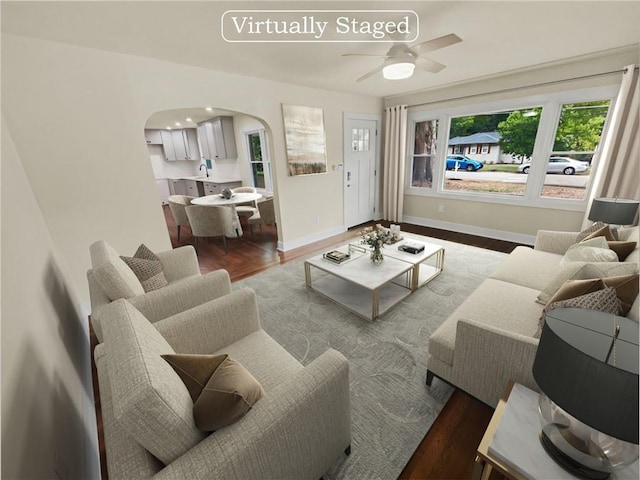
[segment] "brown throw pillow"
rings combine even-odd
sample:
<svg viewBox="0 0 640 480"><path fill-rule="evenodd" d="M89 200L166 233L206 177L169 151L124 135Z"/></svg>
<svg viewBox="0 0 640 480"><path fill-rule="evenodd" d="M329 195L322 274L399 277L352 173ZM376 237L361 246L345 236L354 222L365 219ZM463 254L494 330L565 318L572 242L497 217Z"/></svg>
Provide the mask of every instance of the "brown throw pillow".
<svg viewBox="0 0 640 480"><path fill-rule="evenodd" d="M613 240L618 240L618 233L617 228L608 226L604 223L600 221L597 221L587 228L579 233L576 238L576 244L584 240L593 233L605 227L609 227L609 231L613 237Z"/></svg>
<svg viewBox="0 0 640 480"><path fill-rule="evenodd" d="M164 273L162 264L156 254L143 244L141 244L135 253L133 257L129 257L121 256L120 258L129 266L141 283L145 292L153 291L168 285L168 282Z"/></svg>
<svg viewBox="0 0 640 480"><path fill-rule="evenodd" d="M213 431L229 425L243 417L264 394L264 391L259 383L243 366L226 355L171 354L162 356L173 368L185 384L194 403L194 419L196 427L203 431Z"/></svg>
<svg viewBox="0 0 640 480"><path fill-rule="evenodd" d="M615 288L611 287L606 288L575 297L562 300L550 303L545 307L539 321L538 328L534 335L534 338L540 338L545 318L549 311L558 308L577 308L595 310L618 315L620 307L620 301L617 296Z"/></svg>
<svg viewBox="0 0 640 480"><path fill-rule="evenodd" d="M617 235L617 231L608 225L607 224L586 236L582 241L585 241L602 235L607 241L608 247L617 254L619 261L624 261L629 254L636 248L636 242L630 241L632 242L619 241Z"/></svg>
<svg viewBox="0 0 640 480"><path fill-rule="evenodd" d="M637 243L632 241L627 242L625 241L607 241L608 245L610 249L614 251L617 255L620 262L624 262L628 255L635 250Z"/></svg>
<svg viewBox="0 0 640 480"><path fill-rule="evenodd" d="M626 275L602 278L605 287L611 287L615 288L617 296L621 303L619 315L626 316L639 292L640 287L638 274L633 274L631 275Z"/></svg>
<svg viewBox="0 0 640 480"><path fill-rule="evenodd" d="M626 316L639 292L639 274L626 275L593 279L579 280L572 280L565 282L547 303L546 308L551 304L556 302L583 295L609 287L613 287L620 302L620 307L618 315Z"/></svg>
<svg viewBox="0 0 640 480"><path fill-rule="evenodd" d="M614 241L618 238L614 237L609 225L605 225L600 228L586 236L580 241L583 241L600 236L604 236L607 241Z"/></svg>
<svg viewBox="0 0 640 480"><path fill-rule="evenodd" d="M570 280L564 283L550 299L547 303L545 307L546 308L553 303L568 299L577 297L606 288L602 278L596 278L594 279L574 280Z"/></svg>

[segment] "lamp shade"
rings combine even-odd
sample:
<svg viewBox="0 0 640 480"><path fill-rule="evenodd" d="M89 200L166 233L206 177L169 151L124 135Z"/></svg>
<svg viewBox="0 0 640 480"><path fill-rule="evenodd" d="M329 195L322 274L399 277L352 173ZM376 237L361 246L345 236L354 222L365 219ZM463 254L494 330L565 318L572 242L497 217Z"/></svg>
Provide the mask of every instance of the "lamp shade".
<svg viewBox="0 0 640 480"><path fill-rule="evenodd" d="M617 439L637 445L639 440L638 415L638 323L630 319L594 310L568 308L551 310L546 316L533 367L533 375L542 392L561 408L580 421L598 431ZM615 327L620 327L617 339L613 342Z"/></svg>
<svg viewBox="0 0 640 480"><path fill-rule="evenodd" d="M639 203L637 200L613 198L599 198L593 200L588 219L594 221L601 221L605 223L617 225L629 225L634 223Z"/></svg>

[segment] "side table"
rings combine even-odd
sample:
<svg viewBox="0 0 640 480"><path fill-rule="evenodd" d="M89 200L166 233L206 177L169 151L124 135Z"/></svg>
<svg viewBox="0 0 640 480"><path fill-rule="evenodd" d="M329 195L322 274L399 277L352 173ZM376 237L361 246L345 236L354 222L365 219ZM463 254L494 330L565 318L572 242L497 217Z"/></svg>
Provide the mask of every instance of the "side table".
<svg viewBox="0 0 640 480"><path fill-rule="evenodd" d="M473 475L473 480L487 480L494 469L507 478L513 480L535 479L548 480L580 479L560 467L544 450L538 437L541 425L538 412L538 402L539 394L519 384L510 382L502 396L478 448ZM637 460L632 464L611 474L611 480L639 479L639 464Z"/></svg>

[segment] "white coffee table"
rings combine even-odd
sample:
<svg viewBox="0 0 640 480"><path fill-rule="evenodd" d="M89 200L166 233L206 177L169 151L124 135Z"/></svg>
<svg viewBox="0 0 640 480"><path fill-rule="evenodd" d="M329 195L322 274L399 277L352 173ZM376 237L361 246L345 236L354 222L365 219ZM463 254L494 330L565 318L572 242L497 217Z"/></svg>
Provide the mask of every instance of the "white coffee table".
<svg viewBox="0 0 640 480"><path fill-rule="evenodd" d="M411 275L414 265L408 262L391 257L386 257L381 265L374 265L370 260L369 252L367 252L341 264L335 264L324 258L322 253L306 260L304 264L306 285L324 296L366 319L373 320L384 313L411 294ZM347 253L349 247L345 245L337 249Z"/></svg>
<svg viewBox="0 0 640 480"><path fill-rule="evenodd" d="M398 259L412 264L413 268L411 282L411 289L415 290L424 285L436 277L443 271L444 267L445 249L440 245L429 243L430 238L419 235L402 232L401 235L404 239L394 244L385 246L382 251L385 258L390 257ZM413 254L398 250L398 247L408 242L425 244L425 248L421 253Z"/></svg>

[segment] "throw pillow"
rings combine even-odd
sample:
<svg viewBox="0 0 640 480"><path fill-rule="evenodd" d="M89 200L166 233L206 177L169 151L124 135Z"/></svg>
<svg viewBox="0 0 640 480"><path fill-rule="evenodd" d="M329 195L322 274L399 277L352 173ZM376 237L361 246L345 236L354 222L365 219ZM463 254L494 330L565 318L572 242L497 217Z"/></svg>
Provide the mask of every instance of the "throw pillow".
<svg viewBox="0 0 640 480"><path fill-rule="evenodd" d="M600 236L604 237L607 241L614 241L618 239L614 237L609 225L604 225L604 226L593 232L588 235L582 240L579 242L581 243L587 240Z"/></svg>
<svg viewBox="0 0 640 480"><path fill-rule="evenodd" d="M135 253L133 257L127 257L123 256L119 257L129 266L139 280L145 292L153 291L168 285L168 282L165 276L161 262L156 254L143 244L141 244Z"/></svg>
<svg viewBox="0 0 640 480"><path fill-rule="evenodd" d="M624 262L627 257L635 250L637 243L632 241L631 242L619 241L608 241L608 245L610 249L614 251L617 255L620 262Z"/></svg>
<svg viewBox="0 0 640 480"><path fill-rule="evenodd" d="M638 273L638 265L633 263L625 262L598 262L594 263L576 262L568 262L560 267L554 278L550 280L537 297L536 302L541 304L546 305L554 294L558 291L566 281L580 279L592 279L634 274Z"/></svg>
<svg viewBox="0 0 640 480"><path fill-rule="evenodd" d="M630 275L623 275L614 277L602 278L605 287L611 287L615 288L617 296L621 303L619 315L626 316L631 309L631 307L638 295L640 287L638 274L634 274Z"/></svg>
<svg viewBox="0 0 640 480"><path fill-rule="evenodd" d="M534 338L540 338L544 322L545 317L549 311L558 308L577 308L595 310L618 315L619 309L619 300L616 294L616 290L612 287L608 287L600 290L595 291L582 295L558 301L551 303L544 309L539 321L538 328L534 335Z"/></svg>
<svg viewBox="0 0 640 480"><path fill-rule="evenodd" d="M602 236L598 236L573 245L569 247L560 263L563 264L567 262L577 261L588 262L618 262L618 255L608 247L607 240Z"/></svg>
<svg viewBox="0 0 640 480"><path fill-rule="evenodd" d="M560 288L549 300L546 305L545 308L554 303L568 299L577 297L597 291L605 288L605 284L602 278L596 278L592 279L570 280L564 283Z"/></svg>
<svg viewBox="0 0 640 480"><path fill-rule="evenodd" d="M639 274L631 274L612 277L567 281L551 298L548 302L545 308L547 308L550 304L590 293L607 288L614 288L616 294L620 304L618 315L626 316L630 309L639 292Z"/></svg>
<svg viewBox="0 0 640 480"><path fill-rule="evenodd" d="M617 235L614 235L610 226L606 225L588 235L581 243L587 240L600 236L604 237L607 241L608 247L616 253L619 261L624 261L629 254L636 248L636 242L630 241L625 242L623 241L619 241Z"/></svg>
<svg viewBox="0 0 640 480"><path fill-rule="evenodd" d="M194 403L193 413L196 427L202 431L213 431L234 423L245 415L265 393L258 381L239 363L235 361L225 354L219 355L174 354L162 356L174 369L185 384Z"/></svg>
<svg viewBox="0 0 640 480"><path fill-rule="evenodd" d="M608 225L600 221L597 221L579 233L576 238L576 243L583 241L586 237ZM609 226L611 234L614 238L614 240L619 240L617 228Z"/></svg>

